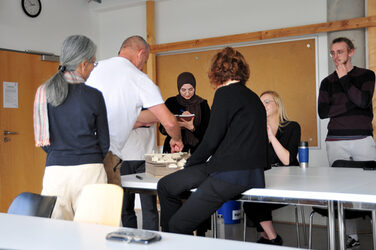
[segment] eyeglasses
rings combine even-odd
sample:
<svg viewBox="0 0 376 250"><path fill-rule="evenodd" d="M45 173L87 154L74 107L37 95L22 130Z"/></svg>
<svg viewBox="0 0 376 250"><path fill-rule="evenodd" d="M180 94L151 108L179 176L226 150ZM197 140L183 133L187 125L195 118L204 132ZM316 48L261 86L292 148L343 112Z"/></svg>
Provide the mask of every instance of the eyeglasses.
<svg viewBox="0 0 376 250"><path fill-rule="evenodd" d="M345 50L338 50L336 51L330 51L329 53L331 57L335 57L336 54L338 56L343 54L347 51Z"/></svg>
<svg viewBox="0 0 376 250"><path fill-rule="evenodd" d="M267 105L276 101L267 99L262 102L266 105Z"/></svg>

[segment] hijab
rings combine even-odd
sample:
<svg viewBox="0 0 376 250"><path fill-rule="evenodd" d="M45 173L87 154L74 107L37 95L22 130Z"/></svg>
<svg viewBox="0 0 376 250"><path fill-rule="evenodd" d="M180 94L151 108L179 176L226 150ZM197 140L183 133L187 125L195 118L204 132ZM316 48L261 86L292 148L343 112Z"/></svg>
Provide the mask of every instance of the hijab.
<svg viewBox="0 0 376 250"><path fill-rule="evenodd" d="M181 87L185 84L191 84L193 87L195 91L196 89L196 82L195 78L193 74L189 72L183 72L178 76L177 81L177 86L179 94L176 97L177 102L182 106L186 108L184 109L195 115L193 123L195 127L199 126L201 122L201 108L200 104L204 101L204 99L195 94L189 99L185 99L182 95L181 97L180 91ZM188 144L193 146L197 145L198 141L196 137L191 133L185 133L185 139Z"/></svg>

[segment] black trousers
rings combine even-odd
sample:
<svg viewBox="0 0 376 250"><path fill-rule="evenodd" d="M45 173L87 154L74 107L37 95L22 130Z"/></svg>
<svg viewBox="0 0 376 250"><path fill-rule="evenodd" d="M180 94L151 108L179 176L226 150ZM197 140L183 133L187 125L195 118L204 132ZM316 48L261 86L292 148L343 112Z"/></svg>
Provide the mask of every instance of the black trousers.
<svg viewBox="0 0 376 250"><path fill-rule="evenodd" d="M167 232L171 232L185 234L191 234L220 207L226 202L236 197L250 188L225 182L221 180L209 176L204 164L189 167L166 176L158 182L158 193L161 209L161 221L162 231ZM197 188L183 204L181 197L194 188Z"/></svg>
<svg viewBox="0 0 376 250"><path fill-rule="evenodd" d="M159 231L159 216L157 208L156 199L156 195L140 194L140 198L142 211L142 228L148 230L152 230ZM137 217L135 211L134 212L135 194L130 192L124 187L124 194L122 212L122 224L126 227L137 228ZM125 175L145 172L145 161L123 161L120 171L121 175Z"/></svg>
<svg viewBox="0 0 376 250"><path fill-rule="evenodd" d="M286 206L287 205L279 204L255 203L251 202L250 202L245 202L243 205L244 212L246 213L247 218L249 218L256 226L256 228L258 232L262 232L264 231L260 224L260 222L267 221L271 221L272 219L272 211L279 208Z"/></svg>

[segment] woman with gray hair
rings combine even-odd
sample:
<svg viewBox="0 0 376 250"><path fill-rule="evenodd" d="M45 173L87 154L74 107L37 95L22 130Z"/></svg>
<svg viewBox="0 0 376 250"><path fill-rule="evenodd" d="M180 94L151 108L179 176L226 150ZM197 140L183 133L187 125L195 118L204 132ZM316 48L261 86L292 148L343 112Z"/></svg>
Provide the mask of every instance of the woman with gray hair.
<svg viewBox="0 0 376 250"><path fill-rule="evenodd" d="M47 152L46 166L43 181L42 195L53 195L58 197L52 217L58 219L73 220L78 198L83 187L88 184L99 183L107 183L107 177L103 165L103 160L109 148L109 137L106 108L102 93L95 89L84 84L96 64L96 45L87 37L80 35L74 35L68 37L63 43L60 59L60 65L57 73L46 82L38 88L34 103L34 130L36 145L41 147Z"/></svg>

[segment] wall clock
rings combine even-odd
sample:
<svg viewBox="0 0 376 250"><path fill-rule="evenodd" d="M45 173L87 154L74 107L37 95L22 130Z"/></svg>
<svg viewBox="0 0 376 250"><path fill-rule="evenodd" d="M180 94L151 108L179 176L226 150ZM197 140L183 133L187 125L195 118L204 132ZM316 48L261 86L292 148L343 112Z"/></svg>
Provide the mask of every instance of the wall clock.
<svg viewBox="0 0 376 250"><path fill-rule="evenodd" d="M33 18L38 16L41 12L42 7L41 2L40 0L21 0L21 2L22 8L26 15L30 16L28 17L33 17Z"/></svg>

